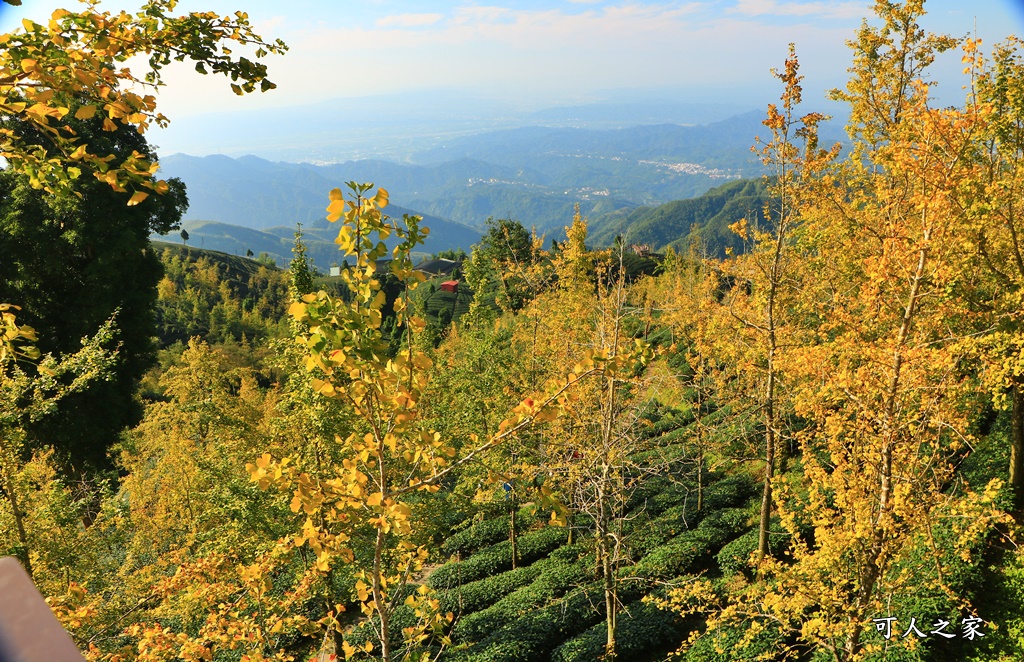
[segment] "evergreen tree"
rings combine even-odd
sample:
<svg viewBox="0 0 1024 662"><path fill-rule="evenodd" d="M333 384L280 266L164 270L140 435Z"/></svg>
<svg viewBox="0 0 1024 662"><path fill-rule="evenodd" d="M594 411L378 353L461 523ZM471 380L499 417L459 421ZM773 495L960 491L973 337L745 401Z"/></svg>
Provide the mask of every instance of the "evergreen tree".
<svg viewBox="0 0 1024 662"><path fill-rule="evenodd" d="M520 222L509 219L487 219L487 230L480 243L474 246L471 257L464 265L465 278L475 293L477 303L493 296L503 309L514 312L520 310L536 293L523 275L539 258L539 247L530 233Z"/></svg>
<svg viewBox="0 0 1024 662"><path fill-rule="evenodd" d="M151 196L132 206L125 205L130 194L113 191L108 184L86 176L75 181L73 193L47 194L30 186L29 176L7 171L0 172L0 273L0 299L22 306L21 319L38 330L40 352L61 355L74 353L83 337L94 335L106 320L114 315L119 345L118 362L109 381L95 381L89 388L63 399L56 413L28 429L28 447L54 445L61 460L77 468L106 465L106 451L122 429L140 421L141 411L133 396L136 383L155 358L151 339L155 334L153 308L162 268L148 241L150 233L166 233L175 228L187 206L184 184L171 179L169 193ZM85 143L123 159L135 152L154 158L144 138L132 127L121 126L116 132L102 131L102 117L84 121L69 121ZM46 143L30 125L6 124L23 139Z"/></svg>
<svg viewBox="0 0 1024 662"><path fill-rule="evenodd" d="M303 234L301 228L301 224L297 224L297 228L294 236L295 240L292 252L294 256L289 267L291 279L291 292L293 299L299 299L303 295L311 293L315 290L313 275L306 254L306 247L302 240Z"/></svg>

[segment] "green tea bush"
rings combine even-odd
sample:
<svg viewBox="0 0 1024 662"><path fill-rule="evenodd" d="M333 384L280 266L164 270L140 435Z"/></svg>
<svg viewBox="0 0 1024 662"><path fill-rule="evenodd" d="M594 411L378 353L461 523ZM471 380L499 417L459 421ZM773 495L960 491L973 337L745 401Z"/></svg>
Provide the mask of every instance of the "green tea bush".
<svg viewBox="0 0 1024 662"><path fill-rule="evenodd" d="M510 542L506 540L483 549L466 560L448 563L435 570L426 581L430 587L436 589L448 589L504 572L512 567L512 547ZM549 553L566 542L568 538L568 530L562 527L547 527L538 531L520 536L517 541L518 557L518 564L527 565Z"/></svg>
<svg viewBox="0 0 1024 662"><path fill-rule="evenodd" d="M752 479L747 474L736 474L722 478L704 488L704 505L705 510L713 511L736 506L744 503L756 494L757 490Z"/></svg>
<svg viewBox="0 0 1024 662"><path fill-rule="evenodd" d="M627 513L632 513L642 509L648 517L657 515L672 506L682 503L687 500L692 490L687 484L670 480L662 476L657 476L646 480L631 494L626 506Z"/></svg>
<svg viewBox="0 0 1024 662"><path fill-rule="evenodd" d="M476 635L492 633L477 644L462 652L456 659L467 662L513 662L543 659L562 642L583 632L604 618L604 593L600 582L593 582L585 587L571 591L561 600L541 609L523 610L516 620L494 619L486 621L488 628L484 628L482 619L474 624ZM648 589L650 581L671 579L696 569L727 541L746 528L749 515L745 509L735 508L711 514L694 530L684 532L666 544L659 547L637 564L620 570L619 575L624 579L636 577L646 581L637 582L627 581L620 584L619 599L629 601L639 599ZM518 594L518 590L504 599L509 600ZM500 602L489 608L496 611ZM534 585L519 590L526 592Z"/></svg>
<svg viewBox="0 0 1024 662"><path fill-rule="evenodd" d="M636 659L657 649L680 641L685 635L682 618L674 612L662 610L651 604L639 600L631 603L620 612L616 632L616 651L620 659L629 660ZM553 650L551 662L590 662L603 656L607 637L607 624L603 621Z"/></svg>
<svg viewBox="0 0 1024 662"><path fill-rule="evenodd" d="M588 569L593 563L593 556L587 556L573 563L550 560L533 582L514 591L487 608L465 616L453 628L454 639L461 642L481 641L503 626L514 621L530 611L542 607L588 579Z"/></svg>
<svg viewBox="0 0 1024 662"><path fill-rule="evenodd" d="M741 573L751 576L751 569L749 562L752 553L758 548L759 536L759 530L755 528L723 546L716 558L719 566L725 575ZM789 536L788 532L782 531L778 518L772 518L769 537L769 549L772 556L778 557L788 548Z"/></svg>
<svg viewBox="0 0 1024 662"><path fill-rule="evenodd" d="M651 426L644 431L645 436L650 437L658 437L679 430L684 430L686 426L693 422L694 418L691 410L688 407L686 410L672 409L666 411L664 415L656 421L652 422Z"/></svg>
<svg viewBox="0 0 1024 662"><path fill-rule="evenodd" d="M630 455L630 461L641 466L656 464L662 465L675 463L680 466L691 461L689 448L686 444L682 443L688 439L688 434L684 429L680 429L680 435L673 432L668 432L652 441L655 447ZM660 478L665 483L669 482L665 479Z"/></svg>
<svg viewBox="0 0 1024 662"><path fill-rule="evenodd" d="M960 659L970 662L1024 660L1024 558L1024 552L1009 551L1003 552L995 551L987 561L981 581L984 590L973 603L980 617L997 623L996 629L986 623L983 630L985 637L980 640L970 641L959 639ZM949 651L949 659L956 659L956 648L943 646L944 651Z"/></svg>
<svg viewBox="0 0 1024 662"><path fill-rule="evenodd" d="M569 545L565 545L551 552L549 558L565 562L572 563L587 555L591 550L591 546L586 543L579 542Z"/></svg>
<svg viewBox="0 0 1024 662"><path fill-rule="evenodd" d="M456 554L467 556L484 547L498 542L509 537L510 517L506 515L500 517L492 518L463 530L448 537L440 547L441 554L446 557ZM517 513L517 521L521 526L534 523L538 518L532 507L523 507Z"/></svg>
<svg viewBox="0 0 1024 662"><path fill-rule="evenodd" d="M413 609L407 605L399 604L392 613L390 623L390 634L389 638L392 648L396 650L403 645L403 628L415 626L418 620ZM370 618L363 620L343 637L352 646L360 647L367 641L373 642L374 646L379 646L379 641L378 631L380 623L379 616L375 614ZM415 591L415 586L410 585L403 588L402 595L406 596Z"/></svg>
<svg viewBox="0 0 1024 662"><path fill-rule="evenodd" d="M701 559L709 559L710 555L748 527L747 521L749 516L745 509L735 508L714 513L705 518L696 529L683 533L655 549L636 564L620 569L619 574L624 577L635 577L645 580L664 580L694 571Z"/></svg>
<svg viewBox="0 0 1024 662"><path fill-rule="evenodd" d="M456 614L477 612L487 607L511 592L534 581L544 568L545 559L528 566L522 567L476 581L465 584L443 592L440 596L441 612L452 612Z"/></svg>
<svg viewBox="0 0 1024 662"><path fill-rule="evenodd" d="M699 523L700 519L699 514L692 513L692 508L681 504L669 508L660 515L652 519L647 519L639 517L631 521L625 535L625 555L633 559L639 559L648 554L655 548ZM687 516L688 511L690 515L689 520Z"/></svg>
<svg viewBox="0 0 1024 662"><path fill-rule="evenodd" d="M688 662L732 662L736 660L772 659L771 653L778 651L783 643L783 638L775 625L766 622L766 628L760 632L746 645L740 646L745 630L738 627L725 628L704 634L688 649L682 659Z"/></svg>
<svg viewBox="0 0 1024 662"><path fill-rule="evenodd" d="M486 639L455 656L459 662L524 662L547 659L551 652L563 641L580 633L601 620L604 601L602 588L595 582L588 587L575 590L566 595L563 600L540 609L533 610L491 633Z"/></svg>
<svg viewBox="0 0 1024 662"><path fill-rule="evenodd" d="M716 482L705 488L705 509L701 512L696 512L696 494L691 494L689 499L683 503L669 507L654 518L648 512L648 518L640 517L634 518L627 529L626 544L626 554L633 559L641 558L679 534L698 525L703 517L716 510L740 505L753 494L753 486L749 479L728 477Z"/></svg>

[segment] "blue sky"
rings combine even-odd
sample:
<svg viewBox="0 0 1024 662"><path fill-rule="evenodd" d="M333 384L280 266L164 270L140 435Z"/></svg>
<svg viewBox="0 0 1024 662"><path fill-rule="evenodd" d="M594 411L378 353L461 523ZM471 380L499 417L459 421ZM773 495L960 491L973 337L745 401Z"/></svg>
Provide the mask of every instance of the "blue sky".
<svg viewBox="0 0 1024 662"><path fill-rule="evenodd" d="M602 99L613 89L620 97L632 89L637 97L658 93L700 101L738 103L761 108L777 92L768 70L783 63L788 42L796 42L809 99L821 99L825 89L843 84L850 57L845 44L872 6L864 0L719 0L689 2L598 0L493 0L489 2L374 0L361 2L306 0L183 0L177 10L246 11L264 36L283 38L292 49L287 55L267 60L278 91L236 99L223 80L196 75L189 66L172 70L159 97L162 110L173 119L210 112L305 104L333 98L383 94L420 89L457 89L525 108L578 103ZM1024 2L931 0L923 27L961 35L975 30L989 44L1013 32L1024 33ZM5 7L0 17L0 29L14 29L23 15L42 20L56 7L77 4L63 0L25 0L24 8ZM952 78L960 63L956 55L938 70L951 104L959 97L959 81ZM101 3L101 9L136 9L137 3L121 0Z"/></svg>

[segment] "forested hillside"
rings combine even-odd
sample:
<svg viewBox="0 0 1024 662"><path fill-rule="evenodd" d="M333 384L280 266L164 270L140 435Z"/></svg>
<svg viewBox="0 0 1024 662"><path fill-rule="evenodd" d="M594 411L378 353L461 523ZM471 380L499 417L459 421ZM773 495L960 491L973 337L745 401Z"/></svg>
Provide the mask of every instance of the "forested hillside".
<svg viewBox="0 0 1024 662"><path fill-rule="evenodd" d="M670 202L653 208L642 207L627 211L620 211L597 217L594 222L593 242L600 246L612 246L617 236L631 244L645 244L658 251L670 246L678 252L684 253L691 249L707 257L725 258L727 249L740 253L744 248L744 239L729 227L743 219L753 226L765 224L765 210L770 200L769 186L762 180L737 180L718 186L695 198Z"/></svg>
<svg viewBox="0 0 1024 662"><path fill-rule="evenodd" d="M154 238L156 243L176 242L178 246L187 246L217 251L236 256L247 257L250 253L255 257L263 256L282 268L287 266L292 257L292 250L296 231L301 232L311 266L318 272L329 273L332 266L339 266L345 260L338 252L336 244L328 229L307 228L300 224L290 227L271 227L261 231L241 226L211 221L192 220L181 222L181 229L185 231L189 238L187 242L182 241L180 232L173 232L168 235ZM468 250L479 238L479 233L469 228L460 228L457 233L445 235L443 227L438 238L432 245L436 247L451 245ZM417 254L424 256L431 254L424 251Z"/></svg>
<svg viewBox="0 0 1024 662"><path fill-rule="evenodd" d="M259 341L283 334L285 330L281 323L289 301L287 274L269 263L211 251L155 242L153 248L158 249L165 275L157 287L156 324L160 346L165 347L174 343L187 343L192 337L203 337L207 342L219 344L228 341Z"/></svg>
<svg viewBox="0 0 1024 662"><path fill-rule="evenodd" d="M0 554L16 557L85 657L94 662L403 660L465 662L717 661L1007 662L1024 658L1024 337L1020 199L1024 192L1024 52L1013 38L983 55L976 40L928 35L917 27L922 5L878 3L876 21L857 32L849 86L834 95L850 107L850 151L819 136L823 115L802 111L800 65L793 49L778 71L779 102L769 105L756 146L768 177L725 183L702 197L590 222L583 204L565 212L562 239L546 240L514 218L487 219L469 251L427 249L433 221L395 208L388 186L353 181L319 192L323 220L307 235L277 231L279 253L239 255L193 244L149 240L150 234L176 232L189 194L181 182L155 180L155 156L137 130L152 109L143 97L126 96L102 62L172 45L198 64L233 78L240 93L268 83L259 65L209 53L222 38L277 49L250 31L246 18L170 17L60 13L22 36L40 62L18 59L18 72L38 78L79 66L53 38L102 56L82 59L80 75L32 82L53 87L32 113L10 101L0 143L11 167L1 173L0 350ZM973 82L960 106L933 102L926 72L934 54L958 48ZM316 273L326 225L340 265L337 276ZM81 27L99 23L124 38L116 46ZM0 69L12 73L11 49L0 42ZM643 145L653 155L676 129ZM47 122L58 116L74 134Z"/></svg>

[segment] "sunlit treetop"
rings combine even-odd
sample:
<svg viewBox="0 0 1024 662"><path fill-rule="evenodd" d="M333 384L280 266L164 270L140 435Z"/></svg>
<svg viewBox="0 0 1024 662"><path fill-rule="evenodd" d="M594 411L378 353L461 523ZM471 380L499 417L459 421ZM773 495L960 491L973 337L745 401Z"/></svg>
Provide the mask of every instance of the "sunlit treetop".
<svg viewBox="0 0 1024 662"><path fill-rule="evenodd" d="M168 119L156 110L155 90L163 85L162 68L174 61L191 61L199 73L215 72L230 77L232 90L239 95L257 90L266 91L275 88L261 59L272 53L280 54L288 49L281 40L269 41L254 32L244 11L225 17L209 11L172 16L177 0L149 0L136 13L100 11L99 2L89 2L79 12L58 8L44 25L24 18L20 29L0 35L0 117L7 120L0 129L0 154L11 167L28 175L32 185L54 193L88 171L120 192L132 191L128 205L139 204L148 194L146 189L161 193L167 190L167 184L154 178L158 166L137 153L119 162L109 155L94 153L65 121L70 116L84 120L100 114L106 131L115 131L119 124L131 125L143 133L150 125L167 126ZM30 123L50 142L44 145L22 139L22 133L11 127L19 123ZM123 63L139 55L148 59L143 71L133 71ZM234 54L235 48L251 53L252 57ZM21 0L2 0L9 5L21 5Z"/></svg>

